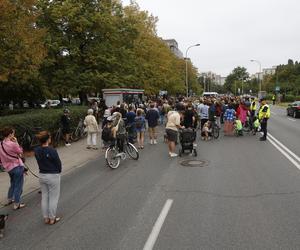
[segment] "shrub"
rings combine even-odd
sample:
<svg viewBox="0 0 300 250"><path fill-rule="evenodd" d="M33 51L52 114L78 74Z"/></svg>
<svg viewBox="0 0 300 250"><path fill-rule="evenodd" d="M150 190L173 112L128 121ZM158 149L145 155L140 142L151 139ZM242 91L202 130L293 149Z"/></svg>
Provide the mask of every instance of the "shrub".
<svg viewBox="0 0 300 250"><path fill-rule="evenodd" d="M63 114L63 109L41 109L39 110L33 110L23 114L21 114L6 116L0 118L0 130L6 126L13 126L16 130L17 136L23 133L26 127L32 130L35 127L41 127L42 130L47 130L53 132L59 128L61 115ZM71 127L76 127L78 123L79 119L85 117L87 109L87 107L83 106L71 106L69 108L71 116Z"/></svg>
<svg viewBox="0 0 300 250"><path fill-rule="evenodd" d="M296 96L292 95L285 95L283 99L281 100L284 102L292 102L296 100Z"/></svg>

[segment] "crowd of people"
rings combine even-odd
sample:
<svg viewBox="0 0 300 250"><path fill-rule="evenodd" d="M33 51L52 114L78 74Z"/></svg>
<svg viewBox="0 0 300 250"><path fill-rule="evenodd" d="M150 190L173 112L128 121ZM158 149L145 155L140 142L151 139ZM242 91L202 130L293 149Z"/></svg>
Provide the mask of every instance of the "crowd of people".
<svg viewBox="0 0 300 250"><path fill-rule="evenodd" d="M123 151L124 140L127 135L129 142L137 143L138 148L142 150L145 146L146 131L148 130L149 142L152 146L158 144L157 129L159 125L165 126L164 140L168 145L169 157L177 157L176 146L180 130L187 129L200 132L203 141L211 140L212 124L216 124L220 130L223 126L224 135L228 136L233 135L242 136L245 128L256 133L260 127L263 134L260 140L265 141L267 137L267 123L270 116L270 108L263 97L258 105L256 98L245 97L223 96L222 97L184 98L151 98L147 101L140 103L119 103L111 107L102 106L103 118L100 127L95 109L95 103L90 107L84 120L85 129L87 133L87 149L98 149L98 135L101 129L102 145L104 149L116 140L119 150ZM39 178L42 196L41 203L42 213L45 224L53 225L62 219L56 215L57 206L60 194L60 175L63 168L57 150L51 147L51 134L44 130L37 135L41 145L34 150L39 169ZM10 185L7 198L7 205L12 204L14 210L25 208L25 204L21 202L21 197L26 169L24 165L23 150L18 143L14 128L6 127L2 132L4 139L1 143L0 152L0 162L10 177ZM61 120L66 142L66 146L70 146L70 114L69 110L64 110Z"/></svg>

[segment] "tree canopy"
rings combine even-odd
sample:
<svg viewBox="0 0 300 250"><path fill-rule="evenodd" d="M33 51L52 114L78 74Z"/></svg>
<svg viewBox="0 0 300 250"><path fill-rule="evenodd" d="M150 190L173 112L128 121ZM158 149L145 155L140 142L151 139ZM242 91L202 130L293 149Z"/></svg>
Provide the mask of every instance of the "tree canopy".
<svg viewBox="0 0 300 250"><path fill-rule="evenodd" d="M185 92L185 60L175 56L161 38L156 33L157 18L144 11L134 2L125 8L119 0L88 1L84 0L20 0L16 1L0 0L0 69L0 88L6 87L5 96L11 100L30 99L35 99L43 97L83 96L89 93L100 93L103 88L124 87L143 88L147 94L157 94L160 89L167 90L172 94ZM197 81L197 69L188 61L189 85L194 91L199 93L201 89ZM3 92L1 91L0 98L4 100ZM15 91L14 95L10 94L11 88Z"/></svg>

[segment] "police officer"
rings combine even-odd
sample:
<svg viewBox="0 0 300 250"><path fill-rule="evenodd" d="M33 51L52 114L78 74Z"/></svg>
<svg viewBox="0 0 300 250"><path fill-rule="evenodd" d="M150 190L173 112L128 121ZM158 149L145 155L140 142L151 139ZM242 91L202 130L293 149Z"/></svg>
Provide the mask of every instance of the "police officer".
<svg viewBox="0 0 300 250"><path fill-rule="evenodd" d="M260 121L261 125L261 131L263 132L263 136L260 139L260 141L266 141L267 135L267 124L268 120L270 117L270 108L268 104L267 105L266 100L265 98L261 98L260 102L261 102L260 108L258 113L258 117Z"/></svg>

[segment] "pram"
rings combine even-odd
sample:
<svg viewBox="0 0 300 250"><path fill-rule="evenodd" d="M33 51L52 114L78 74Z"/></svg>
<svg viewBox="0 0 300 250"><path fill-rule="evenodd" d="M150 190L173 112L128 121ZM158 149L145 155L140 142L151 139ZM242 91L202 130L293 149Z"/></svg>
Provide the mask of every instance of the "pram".
<svg viewBox="0 0 300 250"><path fill-rule="evenodd" d="M189 150L195 157L197 156L197 152L195 148L196 146L194 143L196 139L196 131L195 129L187 128L188 129L183 129L179 131L179 138L181 146L181 148L179 151L179 156L181 157L183 153L185 153L186 150Z"/></svg>

